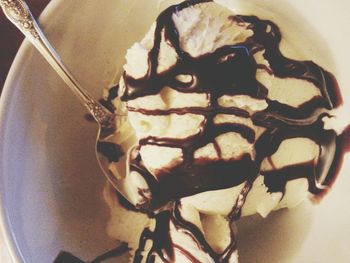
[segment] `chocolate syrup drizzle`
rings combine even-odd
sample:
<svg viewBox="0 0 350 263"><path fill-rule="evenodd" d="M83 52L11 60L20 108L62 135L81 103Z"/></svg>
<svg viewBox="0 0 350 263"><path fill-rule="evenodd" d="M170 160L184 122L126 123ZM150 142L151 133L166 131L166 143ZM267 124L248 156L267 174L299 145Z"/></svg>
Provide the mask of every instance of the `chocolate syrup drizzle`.
<svg viewBox="0 0 350 263"><path fill-rule="evenodd" d="M107 260L114 259L124 254L130 250L125 242L121 244L113 249L108 251L103 254L98 256L94 259L91 261L86 262L82 260L70 253L65 251L61 251L58 255L53 262L54 263L99 263L103 262Z"/></svg>
<svg viewBox="0 0 350 263"><path fill-rule="evenodd" d="M245 186L237 202L228 218L232 221L239 219L241 209L254 181L260 174L264 176L264 182L270 192L285 192L286 182L299 178L306 178L309 183L309 192L315 196L322 196L335 180L341 161L341 146L343 137L338 137L333 130L324 130L322 118L329 115L325 112L341 105L342 101L334 76L311 61L297 61L284 57L279 50L281 34L278 28L273 22L260 19L254 16L236 16L230 18L249 24L248 28L255 33L244 42L219 48L215 52L194 58L180 47L179 34L172 18L173 14L195 5L213 1L207 0L189 0L177 5L171 6L159 15L154 36L154 45L149 54L149 68L145 77L136 80L125 72L123 76L126 88L120 99L127 101L146 96L158 94L165 86L186 93L207 93L210 99L209 107L205 108L191 107L179 109L159 110L129 109L146 115L193 114L203 115L204 119L197 134L184 139L150 137L139 140L139 146L154 145L183 149L183 162L172 169L165 169L155 176L149 172L143 163L140 155L130 162L130 170L139 172L146 179L152 193L152 199L144 209L155 210L170 202L205 191L229 188L245 182ZM145 262L155 262L155 253L165 262L172 262L174 252L169 233L170 220L177 226L193 235L206 252L217 262L227 262L227 258L212 251L200 230L190 223L182 220L177 201L172 210L155 215L157 226L154 232L146 229L141 238L139 249L134 262L141 262L141 252L147 240L153 240L153 246ZM320 91L321 95L296 108L271 100L267 97L268 91L256 78L257 68L268 69L269 73L281 78L297 78L313 83ZM307 162L269 171L260 171L261 162L275 153L283 140L299 137L309 138L319 145L320 153L317 159ZM253 160L249 153L230 160L222 160L220 148L215 141L215 137L229 132L238 133L250 143L255 143L256 156ZM255 99L267 100L268 108L251 116L247 111L237 108L223 108L218 103L218 98L224 95L247 95ZM157 73L160 45L163 33L167 43L173 47L178 57L177 64L161 74ZM255 125L267 129L258 139L253 128L240 124L214 124L214 117L219 113L230 114L251 119ZM194 160L194 151L212 142L219 156L217 160ZM257 52L264 50L264 58L270 62L270 69L257 64L253 56ZM178 80L177 75L191 75L191 81L184 83ZM226 254L230 256L236 248L234 236ZM193 255L187 255L194 263ZM331 162L331 168L328 172L328 166Z"/></svg>
<svg viewBox="0 0 350 263"><path fill-rule="evenodd" d="M163 262L174 262L173 259L174 249L178 250L183 255L193 263L202 263L198 258L179 244L173 244L170 235L170 224L173 224L177 230L190 237L195 241L202 251L205 251L206 254L216 262L223 262L228 263L232 253L236 251L237 247L236 246L235 237L233 229L231 229L231 239L232 241L228 247L220 254L216 253L207 242L203 233L193 224L187 221L182 217L180 209L181 203L177 201L173 203L172 209L158 213L155 217L156 223L156 227L154 232L147 228L142 234L140 241L140 245L134 256L134 263L142 262L143 258L142 254L146 251L146 240L152 240L153 244L151 248L148 252L144 262L155 262L156 257L160 257Z"/></svg>

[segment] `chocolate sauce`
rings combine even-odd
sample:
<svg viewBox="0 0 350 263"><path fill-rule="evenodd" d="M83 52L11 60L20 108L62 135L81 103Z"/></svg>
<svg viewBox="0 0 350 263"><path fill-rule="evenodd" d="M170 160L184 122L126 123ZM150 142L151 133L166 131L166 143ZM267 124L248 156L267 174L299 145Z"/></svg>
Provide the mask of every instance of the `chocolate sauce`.
<svg viewBox="0 0 350 263"><path fill-rule="evenodd" d="M241 216L241 212L244 204L245 204L246 199L253 185L253 180L248 180L241 191L232 210L228 216L231 222L237 221Z"/></svg>
<svg viewBox="0 0 350 263"><path fill-rule="evenodd" d="M105 107L111 112L117 111L113 103L113 100L118 97L118 93L119 85L116 85L111 87L108 90L108 94L107 98L103 99L99 99L99 103ZM92 114L88 113L84 115L84 119L89 122L93 122L96 123L96 121Z"/></svg>
<svg viewBox="0 0 350 263"><path fill-rule="evenodd" d="M106 261L106 260L118 257L124 254L130 250L130 249L126 243L122 243L122 244L115 248L97 257L89 263L100 263Z"/></svg>
<svg viewBox="0 0 350 263"><path fill-rule="evenodd" d="M326 150L336 144L336 134L323 130L321 118L324 114L319 109L331 109L342 101L334 93L336 83L333 76L311 61L296 61L284 57L279 50L281 35L277 26L270 21L261 20L254 16L237 16L232 18L248 23L254 34L242 43L224 46L211 53L195 58L180 48L178 32L172 19L172 14L190 6L209 1L193 0L170 7L158 16L154 39L154 45L149 54L149 69L145 77L136 80L125 73L123 77L126 85L125 91L121 98L125 101L159 93L166 86L181 92L200 93L209 94L210 102L208 108L189 108L161 110L128 109L147 115L185 114L190 113L203 115L205 119L200 126L198 134L185 139L149 137L139 141L139 146L152 145L180 148L183 152L182 163L173 168L161 171L152 182L151 188L156 192L151 207L156 208L171 200L209 190L214 190L232 187L247 181L253 181L258 176L262 160L269 157L275 152L282 141L289 138L306 137L318 143L323 150L318 162L314 164L314 170L311 174L304 172L299 177L309 178L311 192L315 194L322 192L322 189L317 189L318 182L315 173L322 174L319 178L331 177L334 175L323 175L327 157ZM251 118L255 125L266 127L267 131L255 142L256 157L253 161L248 154L232 160L194 160L194 152L209 143L215 142L215 138L222 134L233 132L238 133L250 143L254 143L256 136L254 130L242 124L214 124L213 118L220 113L230 114ZM296 108L267 99L267 89L256 80L256 71L262 65L257 65L253 56L258 50L265 50L264 55L269 62L273 74L281 78L296 78L309 81L319 88L322 95L311 100ZM218 98L224 95L247 95L256 99L265 99L269 105L267 109L252 116L240 108L225 108L218 105ZM177 64L161 74L157 73L159 51L163 31L167 42L174 48L178 56ZM136 168L143 176L150 177L140 158L131 163L131 170ZM190 75L192 81L185 83L179 82L176 77L181 74ZM280 188L269 183L269 191L283 191L283 183L279 182ZM296 171L303 169L301 164L293 166ZM214 144L218 154L220 157L219 147ZM284 185L288 180L288 176L284 176ZM333 153L328 158L333 158Z"/></svg>
<svg viewBox="0 0 350 263"><path fill-rule="evenodd" d="M98 263L103 262L106 260L118 257L130 250L127 244L126 243L122 243L122 244L115 248L97 257L93 260L88 262L93 263ZM69 252L61 251L54 261L52 262L55 263L85 263L87 262L83 261Z"/></svg>
<svg viewBox="0 0 350 263"><path fill-rule="evenodd" d="M119 145L114 143L108 142L99 141L97 144L97 151L106 157L109 161L110 162L118 162L118 161L124 154L122 147Z"/></svg>
<svg viewBox="0 0 350 263"><path fill-rule="evenodd" d="M99 103L102 105L111 112L114 112L116 109L113 104L112 101L113 100L109 100L101 99L100 98Z"/></svg>
<svg viewBox="0 0 350 263"><path fill-rule="evenodd" d="M336 175L338 175L343 163L345 154L349 152L350 152L350 125L348 125L344 130L341 135L336 138L336 143L335 148L334 159L329 170L328 175L323 181L323 185L329 186L323 190L320 194L313 196L312 202L313 201L317 203L321 201L322 199L327 193L334 183L337 177Z"/></svg>
<svg viewBox="0 0 350 263"><path fill-rule="evenodd" d="M54 263L86 263L75 256L68 252L61 251L59 254L53 262Z"/></svg>
<svg viewBox="0 0 350 263"><path fill-rule="evenodd" d="M155 214L156 226L153 232L150 229L146 228L143 232L140 238L140 244L138 249L135 253L134 259L134 263L141 262L143 259L147 240L152 240L152 247L148 253L145 262L150 263L156 262L155 261L156 256L160 257L163 262L171 262L173 257L174 257L173 246L170 235L170 224L171 212L169 211L159 212L156 216Z"/></svg>
<svg viewBox="0 0 350 263"><path fill-rule="evenodd" d="M175 250L183 255L193 263L203 263L199 258L198 260L198 255L192 254L183 244L173 243L172 242L169 229L171 224L173 224L176 231L180 232L184 235L188 235L193 242L212 259L216 262L228 263L231 256L237 250L235 239L235 235L233 230L231 227L231 242L222 253L216 253L207 242L204 235L198 227L183 218L180 211L181 205L179 202L173 202L172 209L158 213L154 218L156 222L156 226L154 232L147 228L143 232L140 239L140 245L135 254L134 263L142 262L151 263L156 262L156 258L157 256L161 258L163 262L174 262L174 258ZM145 256L146 244L147 240L152 240L153 244L151 248Z"/></svg>
<svg viewBox="0 0 350 263"><path fill-rule="evenodd" d="M333 75L311 61L297 61L284 57L279 48L281 34L277 26L271 21L261 20L255 16L236 16L231 18L244 27L247 22L254 34L242 43L224 46L211 53L194 58L180 47L179 33L172 18L173 14L191 6L212 1L208 0L189 0L177 5L171 6L160 14L156 22L153 47L150 51L148 61L149 68L144 78L136 79L124 73L125 90L121 97L123 102L151 95L159 94L163 88L168 87L183 93L193 93L208 94L209 104L208 108L189 107L180 109L158 110L149 110L134 108L127 109L146 115L197 114L205 116L197 134L184 139L149 137L139 141L140 147L147 145L163 146L182 149L183 155L181 163L170 169L166 168L154 175L150 173L144 165L140 155L130 162L130 170L139 172L146 180L152 193L152 200L147 208L153 211L182 197L210 190L226 189L247 182L228 218L233 221L238 219L247 196L256 178L261 174L264 178L264 182L270 192L284 192L288 181L305 177L309 183L309 191L315 196L322 196L333 183L341 164L344 151L350 149L342 146L350 133L349 128L346 136L337 137L334 131L323 130L322 118L327 115L326 111L342 105L342 101L337 83ZM182 218L177 204L172 209L159 213L156 217L156 231L145 230L140 241L140 247L133 262L140 262L142 258L141 253L147 239L153 240L153 246L147 257L146 262L155 262L155 254L165 262L173 262L174 246L185 254L186 249L172 243L169 234L169 225L170 221L194 237L206 252L217 262L226 262L236 248L233 233L231 244L225 252L225 256L216 254L210 247L199 229ZM321 96L317 96L296 108L268 99L268 90L256 79L257 69L262 69L280 78L294 78L304 80L314 84L320 91ZM260 171L261 162L266 158L270 158L277 150L283 140L300 137L309 138L319 145L320 151L316 159L308 162L292 165L271 171ZM216 137L229 132L238 133L250 143L254 143L256 154L254 159L248 154L227 160L222 159L220 148L215 141ZM224 95L246 95L254 99L264 99L268 104L268 108L251 116L248 112L235 107L225 108L218 105L218 98ZM160 45L163 32L166 42L174 48L178 57L176 64L163 73L157 73ZM267 129L258 139L253 128L240 124L214 124L214 117L218 114L229 114L251 119L255 125ZM217 160L194 159L195 151L213 142L218 156ZM255 53L264 50L264 58L270 63L270 68L257 64L254 58ZM189 82L180 82L178 75L187 75L191 77ZM194 255L188 254L187 257L196 263ZM328 170L330 162L332 167Z"/></svg>
<svg viewBox="0 0 350 263"><path fill-rule="evenodd" d="M114 112L116 109L113 103L113 101L116 97L117 99L118 93L119 85L116 85L112 87L108 90L108 95L106 99L100 99L99 102L107 109L111 112Z"/></svg>

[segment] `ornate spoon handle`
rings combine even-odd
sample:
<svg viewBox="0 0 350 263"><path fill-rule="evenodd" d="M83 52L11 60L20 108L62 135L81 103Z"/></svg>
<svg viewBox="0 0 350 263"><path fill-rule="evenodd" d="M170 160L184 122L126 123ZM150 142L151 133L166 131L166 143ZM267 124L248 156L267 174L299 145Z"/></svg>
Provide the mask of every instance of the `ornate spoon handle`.
<svg viewBox="0 0 350 263"><path fill-rule="evenodd" d="M113 126L115 116L104 107L85 90L82 88L63 63L61 59L49 42L33 16L26 2L22 0L0 0L0 5L8 19L15 25L36 48L40 52L73 92L84 104L95 119L102 127L109 127Z"/></svg>

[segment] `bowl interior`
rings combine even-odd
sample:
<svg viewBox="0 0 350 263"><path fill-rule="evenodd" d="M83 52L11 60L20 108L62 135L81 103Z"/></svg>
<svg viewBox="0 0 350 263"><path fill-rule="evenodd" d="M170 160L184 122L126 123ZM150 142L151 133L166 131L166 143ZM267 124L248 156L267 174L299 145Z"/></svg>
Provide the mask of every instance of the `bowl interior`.
<svg viewBox="0 0 350 263"><path fill-rule="evenodd" d="M117 245L116 241L109 238L105 230L109 212L102 198L102 191L105 181L95 158L94 146L97 127L84 119L85 110L48 65L28 43L24 43L9 74L1 104L0 157L0 188L4 225L14 257L24 262L50 263L61 250L69 251L85 260L90 260ZM57 0L52 2L43 15L41 21L47 35L77 79L96 97L101 97L102 89L116 82L121 72L126 49L142 37L163 7L174 1L138 0L126 1L122 0L84 1ZM350 196L346 187L350 181L344 172L350 168L348 159L333 190L320 206L316 206L306 203L291 212L283 211L272 214L266 221L254 216L239 223L239 244L242 262L283 262L348 262L350 255L345 244L350 244L350 229L347 222L350 218L350 209L346 202ZM332 5L327 1L289 1L259 0L251 1L239 0L234 2L233 8L237 13L252 14L275 21L285 35L285 39L299 50L298 56L314 60L336 75L342 88L350 84L346 76L350 69L347 60L346 47L350 46L350 30L346 25L349 3L344 0L342 5ZM349 105L350 97L349 90L343 89L345 105Z"/></svg>

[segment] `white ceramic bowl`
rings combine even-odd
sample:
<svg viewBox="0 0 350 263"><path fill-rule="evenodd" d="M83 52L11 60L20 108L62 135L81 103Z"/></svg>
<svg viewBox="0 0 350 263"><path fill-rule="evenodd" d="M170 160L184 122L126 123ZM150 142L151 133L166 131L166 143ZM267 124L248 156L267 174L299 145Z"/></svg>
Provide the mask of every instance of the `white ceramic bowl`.
<svg viewBox="0 0 350 263"><path fill-rule="evenodd" d="M89 260L115 246L116 242L108 238L105 232L108 212L101 195L104 179L100 172L94 155L95 125L84 120L84 109L47 64L26 41L18 53L9 75L1 98L0 113L0 175L1 227L12 258L14 262L39 263L51 263L60 250L67 250L85 260ZM124 54L127 48L144 34L158 13L157 0L53 0L41 17L42 25L50 39L74 74L87 89L99 98L103 88L109 86L120 74ZM330 262L345 263L350 262L350 189L349 162L348 157L333 191L319 206L313 206L307 202L292 212L282 211L274 213L266 221L255 217L243 220L240 224L239 244L242 263L263 262L276 263L326 263ZM302 56L308 56L334 73L343 89L345 105L349 106L350 96L349 60L350 32L348 14L350 2L345 0L326 1L310 0L251 0L235 0L235 8L238 12L257 14L276 21L287 35L288 39L304 51Z"/></svg>

